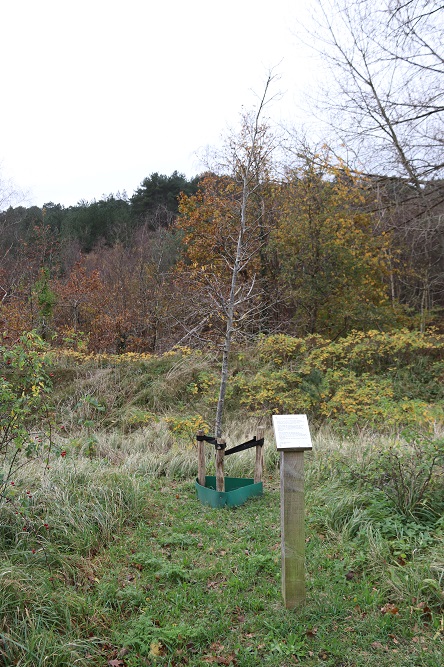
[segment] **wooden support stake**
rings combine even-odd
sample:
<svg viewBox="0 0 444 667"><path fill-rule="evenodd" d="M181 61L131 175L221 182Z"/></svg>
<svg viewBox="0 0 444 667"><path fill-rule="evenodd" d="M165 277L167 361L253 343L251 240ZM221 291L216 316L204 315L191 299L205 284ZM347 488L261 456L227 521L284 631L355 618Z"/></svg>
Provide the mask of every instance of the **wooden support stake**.
<svg viewBox="0 0 444 667"><path fill-rule="evenodd" d="M205 486L206 469L205 446L205 442L201 440L197 440L198 456L198 482L201 486ZM204 430L199 430L198 433L199 437L204 435Z"/></svg>
<svg viewBox="0 0 444 667"><path fill-rule="evenodd" d="M258 483L262 481L263 469L264 457L263 446L258 446L257 444L256 448L256 454L254 474L254 483ZM256 435L256 440L261 440L264 436L264 428L259 428Z"/></svg>
<svg viewBox="0 0 444 667"><path fill-rule="evenodd" d="M281 451L281 534L282 556L282 592L287 610L291 609L305 602L305 541L304 518L304 451Z"/></svg>
<svg viewBox="0 0 444 667"><path fill-rule="evenodd" d="M221 439L217 439L216 452L216 490L221 492L225 492L224 468L225 446L225 440Z"/></svg>

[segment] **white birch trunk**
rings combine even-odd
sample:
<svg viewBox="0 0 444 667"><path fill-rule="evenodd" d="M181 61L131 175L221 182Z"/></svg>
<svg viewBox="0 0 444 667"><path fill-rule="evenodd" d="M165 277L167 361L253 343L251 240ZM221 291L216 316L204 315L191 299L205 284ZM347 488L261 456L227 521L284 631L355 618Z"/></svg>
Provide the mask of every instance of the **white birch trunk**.
<svg viewBox="0 0 444 667"><path fill-rule="evenodd" d="M267 80L262 98L252 127L251 138L251 143L248 148L244 165L235 164L236 169L240 169L242 176L242 189L238 237L235 257L232 269L230 293L226 308L226 328L223 346L220 388L216 412L215 429L215 437L219 439L222 435L222 423L228 376L228 367L234 324L236 304L236 294L239 272L248 261L244 258L245 250L245 236L247 229L247 207L254 176L258 177L261 166L261 157L258 148L260 137L260 130L259 121L265 104L269 86L273 77L270 74Z"/></svg>
<svg viewBox="0 0 444 667"><path fill-rule="evenodd" d="M248 187L246 175L243 180L243 186L242 201L239 232L235 260L233 267L229 300L227 306L227 321L225 338L223 347L220 388L216 412L215 433L216 438L222 437L222 423L224 406L228 376L228 364L233 330L233 326L237 280L241 262L244 235L246 223L246 212L248 197Z"/></svg>

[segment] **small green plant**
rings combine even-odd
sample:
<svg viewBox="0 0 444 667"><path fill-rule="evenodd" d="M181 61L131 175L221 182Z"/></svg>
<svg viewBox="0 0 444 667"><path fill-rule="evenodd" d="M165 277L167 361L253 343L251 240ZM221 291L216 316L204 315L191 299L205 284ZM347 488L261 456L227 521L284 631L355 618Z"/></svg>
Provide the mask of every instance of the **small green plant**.
<svg viewBox="0 0 444 667"><path fill-rule="evenodd" d="M49 329L49 323L53 315L54 308L57 300L56 295L50 286L50 276L49 269L46 267L41 268L39 278L34 286L34 290L37 300L39 315L39 333L43 338L48 339Z"/></svg>
<svg viewBox="0 0 444 667"><path fill-rule="evenodd" d="M78 420L78 425L84 428L86 432L86 435L83 439L83 445L86 454L91 460L96 456L97 450L97 438L93 431L96 425L94 417L97 413L102 413L105 411L105 407L94 397L90 395L85 395L79 402L76 407L81 413L81 415Z"/></svg>
<svg viewBox="0 0 444 667"><path fill-rule="evenodd" d="M299 636L294 633L290 633L284 640L279 640L274 637L272 633L269 633L264 639L266 646L271 653L277 655L282 656L282 658L291 657L298 659L298 660L307 656L308 649L306 643L306 638Z"/></svg>
<svg viewBox="0 0 444 667"><path fill-rule="evenodd" d="M379 447L368 449L364 454L362 462L351 467L352 477L366 487L378 489L389 499L399 513L408 518L415 517L421 518L428 514L436 519L442 512L444 484L443 480L444 466L444 439L433 439L423 436L409 437L409 441L399 441L384 448ZM441 506L437 505L441 498Z"/></svg>
<svg viewBox="0 0 444 667"><path fill-rule="evenodd" d="M50 359L44 354L48 351L46 344L34 331L22 335L18 343L9 348L0 344L1 363L0 394L0 505L6 502L18 502L15 475L29 461L41 457L47 466L53 447L54 412L50 402L52 389L52 383L47 368Z"/></svg>
<svg viewBox="0 0 444 667"><path fill-rule="evenodd" d="M64 348L77 351L85 354L88 350L89 342L89 334L84 333L86 332L76 330L70 327L66 327L61 331L62 335L62 341Z"/></svg>

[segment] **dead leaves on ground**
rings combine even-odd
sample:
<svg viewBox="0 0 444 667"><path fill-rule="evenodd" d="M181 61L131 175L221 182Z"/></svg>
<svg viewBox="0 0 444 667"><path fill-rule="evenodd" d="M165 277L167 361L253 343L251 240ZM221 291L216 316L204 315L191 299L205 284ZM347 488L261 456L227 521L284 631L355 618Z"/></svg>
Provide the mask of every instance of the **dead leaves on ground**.
<svg viewBox="0 0 444 667"><path fill-rule="evenodd" d="M399 613L399 609L396 605L391 603L386 603L380 610L382 614L387 614L398 615Z"/></svg>
<svg viewBox="0 0 444 667"><path fill-rule="evenodd" d="M213 664L224 665L228 666L231 665L236 666L237 662L235 654L231 653L227 655L217 655L218 654L223 654L225 647L219 642L215 642L210 646L210 650L216 655L209 655L203 658L202 661L209 664Z"/></svg>

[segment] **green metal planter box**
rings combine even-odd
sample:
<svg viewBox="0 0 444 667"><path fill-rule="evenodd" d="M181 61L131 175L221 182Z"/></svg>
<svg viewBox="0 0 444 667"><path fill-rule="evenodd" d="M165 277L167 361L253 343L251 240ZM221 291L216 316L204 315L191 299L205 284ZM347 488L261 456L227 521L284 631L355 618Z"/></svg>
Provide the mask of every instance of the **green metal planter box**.
<svg viewBox="0 0 444 667"><path fill-rule="evenodd" d="M205 486L200 485L196 479L195 485L198 498L202 504L215 508L220 508L226 506L231 507L240 506L250 498L263 495L263 482L254 483L254 479L225 477L225 492L220 492L216 491L216 476L205 476Z"/></svg>

